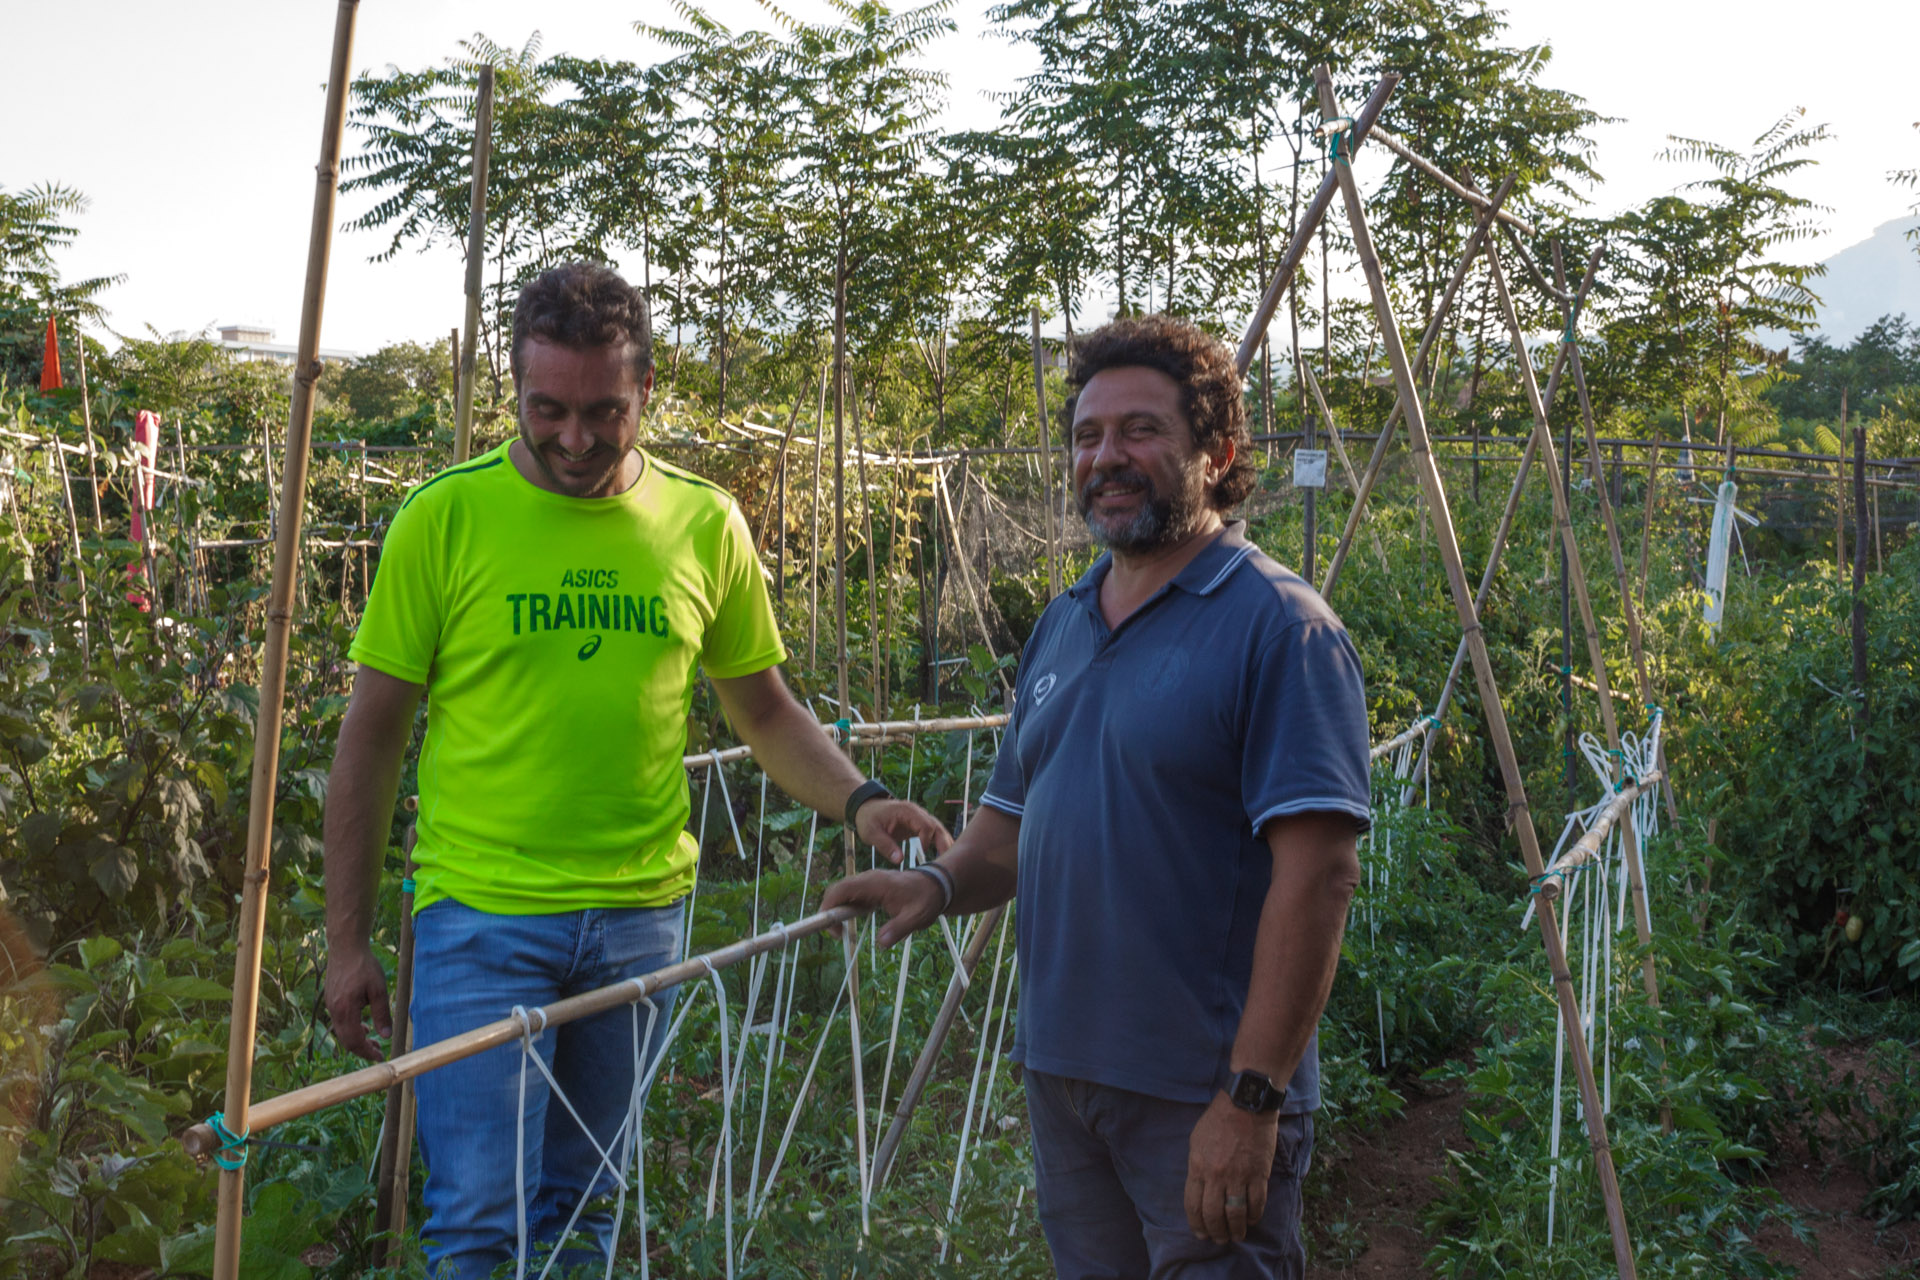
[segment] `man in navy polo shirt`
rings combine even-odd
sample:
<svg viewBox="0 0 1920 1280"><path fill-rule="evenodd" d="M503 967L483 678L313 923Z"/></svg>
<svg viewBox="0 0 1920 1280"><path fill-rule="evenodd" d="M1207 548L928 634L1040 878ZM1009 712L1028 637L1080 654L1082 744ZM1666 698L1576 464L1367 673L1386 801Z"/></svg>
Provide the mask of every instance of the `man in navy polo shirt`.
<svg viewBox="0 0 1920 1280"><path fill-rule="evenodd" d="M1343 626L1309 585L1246 541L1244 523L1222 517L1249 494L1254 478L1241 382L1229 350L1189 322L1157 316L1117 321L1080 341L1069 377L1074 490L1090 531L1109 551L1045 611L1022 657L1014 714L981 808L951 849L926 869L866 872L833 886L826 903L869 905L888 914L878 940L888 945L947 912L974 913L1016 896L1021 1005L1014 1056L1025 1064L1040 1218L1061 1277L1300 1277L1300 1195L1319 1098L1315 1029L1332 984L1349 901L1359 876L1355 839L1368 822L1368 731L1360 662Z"/></svg>

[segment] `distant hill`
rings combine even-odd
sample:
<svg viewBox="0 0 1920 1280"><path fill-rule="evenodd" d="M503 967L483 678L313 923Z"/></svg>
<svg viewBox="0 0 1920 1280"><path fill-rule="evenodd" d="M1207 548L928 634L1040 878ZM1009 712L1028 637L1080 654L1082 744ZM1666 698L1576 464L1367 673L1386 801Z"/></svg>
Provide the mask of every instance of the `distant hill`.
<svg viewBox="0 0 1920 1280"><path fill-rule="evenodd" d="M1903 314L1920 323L1920 247L1905 234L1920 222L1909 216L1880 225L1868 239L1844 249L1826 261L1827 274L1809 283L1822 299L1818 321L1822 334L1834 345L1845 346L1882 315Z"/></svg>

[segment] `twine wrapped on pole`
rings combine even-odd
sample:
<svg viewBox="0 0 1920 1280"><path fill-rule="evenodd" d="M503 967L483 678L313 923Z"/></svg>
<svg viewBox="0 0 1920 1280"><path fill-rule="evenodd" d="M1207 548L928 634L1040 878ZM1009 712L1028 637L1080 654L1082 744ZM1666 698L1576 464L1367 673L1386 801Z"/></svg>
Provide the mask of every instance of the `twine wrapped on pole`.
<svg viewBox="0 0 1920 1280"><path fill-rule="evenodd" d="M293 619L316 382L321 372L318 349L335 207L358 0L339 0L329 72L283 470L271 582L269 589L253 757L241 909L236 930L236 953L223 1119L226 1131L243 1142L250 1129L250 1098L277 775L284 706L286 670ZM238 1158L223 1160L219 1183L213 1280L236 1280L239 1273L244 1196L244 1149Z"/></svg>
<svg viewBox="0 0 1920 1280"><path fill-rule="evenodd" d="M1337 158L1331 167L1340 184L1357 255L1366 278L1385 349L1399 393L1417 475L1426 496L1451 595L1468 642L1489 734L1499 759L1513 823L1529 873L1537 877L1544 869L1539 844L1497 681L1466 578L1440 474L1434 460L1412 365L1403 344L1381 265L1373 247L1362 200L1349 164ZM1575 1065L1589 1137L1621 1280L1635 1280L1637 1273L1590 1054L1586 1053L1581 1014L1550 903L1542 903L1538 916L1555 989ZM1324 118L1341 116L1329 69L1322 63L1313 73Z"/></svg>

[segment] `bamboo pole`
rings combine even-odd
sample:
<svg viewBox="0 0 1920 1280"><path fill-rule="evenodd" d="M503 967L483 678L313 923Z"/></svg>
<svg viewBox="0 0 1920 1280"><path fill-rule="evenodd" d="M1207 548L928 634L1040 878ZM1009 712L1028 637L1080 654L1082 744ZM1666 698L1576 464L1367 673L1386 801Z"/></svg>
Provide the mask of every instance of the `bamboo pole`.
<svg viewBox="0 0 1920 1280"><path fill-rule="evenodd" d="M1375 132L1378 141L1410 164L1436 181L1447 190L1484 213L1490 213L1509 228L1515 228L1529 235L1537 234L1533 225L1517 215L1503 209L1486 195L1456 180L1384 127L1378 127Z"/></svg>
<svg viewBox="0 0 1920 1280"><path fill-rule="evenodd" d="M1599 637L1583 563L1571 521L1570 505L1551 431L1546 402L1542 398L1525 345L1525 334L1502 271L1497 246L1488 246L1487 261L1495 298L1517 354L1516 365L1540 444L1544 470L1549 473L1555 526L1566 560L1570 586L1576 602L1598 693L1602 723L1610 751L1619 749L1619 734L1603 647Z"/></svg>
<svg viewBox="0 0 1920 1280"><path fill-rule="evenodd" d="M847 590L846 586L845 437L845 404L848 376L846 365L846 308L847 256L844 242L839 249L836 265L833 345L834 373L834 570L836 637L836 686L840 718L851 720L846 611ZM856 874L856 832L849 822L842 832L844 875ZM849 978L849 996L857 998L857 981Z"/></svg>
<svg viewBox="0 0 1920 1280"><path fill-rule="evenodd" d="M1624 771L1619 732L1603 647L1598 634L1586 574L1570 518L1570 503L1554 447L1546 402L1541 398L1524 344L1524 332L1505 279L1497 247L1489 246L1487 259L1494 296L1514 344L1520 378L1533 415L1553 498L1554 518L1560 534L1565 572L1576 601L1588 651L1610 759ZM1641 948L1642 985L1651 1008L1660 1010L1659 988L1651 944L1651 926L1643 864L1636 834L1629 830L1625 843L1626 864L1637 939ZM1598 499L1605 513L1630 628L1637 622L1628 592L1624 566L1597 463L1598 452L1596 444L1590 450ZM1577 389L1583 387L1579 354L1572 332L1578 313L1570 306L1567 312L1567 328L1561 343ZM1590 442L1595 436L1587 397L1579 397ZM1663 1096L1661 1106L1663 1128L1671 1132L1671 1105ZM1586 279L1592 280L1601 252L1596 248L1587 264ZM1555 248L1556 274L1562 273L1557 244ZM1608 782L1618 783L1624 780L1615 775Z"/></svg>
<svg viewBox="0 0 1920 1280"><path fill-rule="evenodd" d="M1236 356L1236 370L1244 378L1300 263L1312 245L1313 237L1323 221L1335 194L1336 179L1330 170L1323 176L1321 183L1295 227L1289 246L1279 263L1246 330ZM1355 152L1368 138L1400 78L1396 73L1386 73L1376 86L1347 132L1349 154Z"/></svg>
<svg viewBox="0 0 1920 1280"><path fill-rule="evenodd" d="M486 211L488 176L490 164L495 68L485 64L479 70L470 190L470 200L465 269L465 305L462 340L458 345L460 374L456 395L456 416L453 464L465 463L470 454L477 365L478 334L482 304L482 281L486 247Z"/></svg>
<svg viewBox="0 0 1920 1280"><path fill-rule="evenodd" d="M1565 346L1587 442L1589 470L1600 507L1618 587L1640 699L1645 707L1653 707L1655 700L1645 652L1640 612L1633 596L1617 520L1600 467L1597 429L1584 375L1583 361L1573 332L1578 319L1578 309L1569 304L1563 313L1566 323ZM1643 949L1652 938L1637 844L1628 862L1636 881L1636 927ZM1650 951L1642 956L1648 995L1659 1008ZM1558 241L1552 245L1555 280L1564 287L1564 266ZM1663 790L1669 818L1678 821L1677 806L1669 779ZM1597 245L1590 257L1586 275L1590 279L1595 272L1602 252ZM1668 777L1664 740L1660 741L1657 767Z"/></svg>
<svg viewBox="0 0 1920 1280"><path fill-rule="evenodd" d="M1046 400L1039 310L1036 304L1030 308L1031 350L1036 410L1037 442L1040 450L1041 482L1045 512L1045 527L1049 598L1060 595L1062 584L1059 561L1060 539L1058 515L1054 503L1055 454L1052 448Z"/></svg>
<svg viewBox="0 0 1920 1280"><path fill-rule="evenodd" d="M1858 719L1864 748L1866 730L1870 723L1868 640L1864 593L1867 567L1868 518L1867 491L1865 480L1866 454L1866 429L1857 423L1853 429L1854 462L1853 466L1855 530L1850 628L1851 632L1852 674L1859 702Z"/></svg>
<svg viewBox="0 0 1920 1280"><path fill-rule="evenodd" d="M1538 447L1538 434L1530 432L1526 439L1474 600L1476 617L1484 609L1491 585L1508 542L1520 499ZM1462 667L1467 657L1467 640L1462 636L1431 718L1436 728L1446 714ZM1414 785L1430 765L1433 737L1431 731L1423 743L1419 759L1402 794L1402 806L1410 803ZM1564 347L1557 349L1544 397L1546 404L1554 402L1567 362L1567 353ZM1594 262L1589 267L1573 297L1576 312L1583 303L1594 281Z"/></svg>
<svg viewBox="0 0 1920 1280"><path fill-rule="evenodd" d="M1369 755L1370 762L1390 755L1404 745L1427 731L1433 724L1430 717L1421 716L1411 726L1392 738L1371 748Z"/></svg>
<svg viewBox="0 0 1920 1280"><path fill-rule="evenodd" d="M89 382L86 365L86 353L84 335L76 317L72 327L78 356L78 364L88 465L89 487L97 536L103 529L103 519L100 504L100 484L97 473L96 448L91 417Z"/></svg>
<svg viewBox="0 0 1920 1280"><path fill-rule="evenodd" d="M1347 557L1393 437L1393 427L1407 412L1404 393L1395 403L1374 442L1374 446L1320 588L1322 598L1329 597ZM1515 178L1509 174L1491 199L1491 211L1481 213L1417 349L1413 365L1416 387L1418 371L1424 366L1475 258L1486 244L1496 215L1511 191Z"/></svg>
<svg viewBox="0 0 1920 1280"><path fill-rule="evenodd" d="M886 709L881 702L880 624L875 546L871 496L864 443L864 422L867 415L860 412L857 396L854 418L854 439L858 468L867 565L869 614L867 622L870 656L870 710L876 718L884 715Z"/></svg>
<svg viewBox="0 0 1920 1280"><path fill-rule="evenodd" d="M379 1093L438 1068L520 1039L529 1029L538 1032L639 1002L665 989L679 985L855 919L861 913L850 907L835 907L641 976L629 979L528 1011L527 1022L517 1017L504 1018L355 1071L256 1103L251 1113L255 1134L341 1103ZM209 1124L191 1126L180 1137L187 1154L205 1158L220 1149L220 1141Z"/></svg>
<svg viewBox="0 0 1920 1280"><path fill-rule="evenodd" d="M1403 345L1381 266L1372 244L1358 188L1348 163L1337 161L1331 167L1340 184L1358 258L1365 274L1387 355L1399 391L1416 470L1426 495L1443 564L1462 627L1466 633L1484 710L1509 799L1509 811L1530 876L1545 871L1525 789L1481 625L1474 610L1440 474L1432 456L1413 368ZM1540 904L1539 923L1579 1085L1589 1137L1622 1280L1635 1280L1634 1258L1577 999L1550 902ZM1324 117L1341 115L1326 65L1315 68L1315 80Z"/></svg>
<svg viewBox="0 0 1920 1280"><path fill-rule="evenodd" d="M1564 875L1592 863L1599 855L1601 846L1614 825L1649 788L1657 786L1661 776L1660 771L1656 770L1620 788L1576 844L1564 852L1537 882L1539 896L1553 901L1562 895Z"/></svg>
<svg viewBox="0 0 1920 1280"><path fill-rule="evenodd" d="M411 1082L403 1082L388 1090L376 1169L376 1207L373 1230L388 1237L383 1252L386 1266L399 1265L400 1237L405 1230L414 1118L414 1100ZM400 930L393 1004L392 1008L396 1025L395 1052L402 1055L412 1049L411 1005L413 982L413 864L408 856L400 897ZM409 856L417 828L410 827L407 834Z"/></svg>
<svg viewBox="0 0 1920 1280"><path fill-rule="evenodd" d="M81 642L84 667L91 668L90 643L90 612L88 600L88 590L75 502L72 492L72 480L66 464L65 454L56 435L50 438L51 449L59 471L73 549L73 559L78 589L81 619Z"/></svg>
<svg viewBox="0 0 1920 1280"><path fill-rule="evenodd" d="M884 1186L907 1127L931 1077L940 1052L958 1014L962 1000L994 931L1005 911L1004 903L981 914L961 955L960 962L949 983L933 1024L904 1086L893 1116L875 1151L869 1185L876 1191Z"/></svg>
<svg viewBox="0 0 1920 1280"><path fill-rule="evenodd" d="M808 657L808 672L818 671L817 653L821 538L820 508L821 504L824 424L827 388L834 361L830 360L821 380L816 415L816 428L813 441L813 465L811 483L810 515Z"/></svg>
<svg viewBox="0 0 1920 1280"><path fill-rule="evenodd" d="M318 353L358 0L339 0L328 78L295 369L280 498L280 513L268 602L253 756L241 909L236 932L235 970L225 1091L225 1125L242 1138L250 1132L252 1068L258 1013L260 973L287 661L293 617L315 387L321 368ZM222 1169L219 1180L213 1280L238 1280L244 1207L244 1161L235 1161L236 1168Z"/></svg>
<svg viewBox="0 0 1920 1280"><path fill-rule="evenodd" d="M1644 610L1649 567L1650 532L1654 514L1660 449L1659 441L1655 440L1650 449L1638 568L1637 604Z"/></svg>

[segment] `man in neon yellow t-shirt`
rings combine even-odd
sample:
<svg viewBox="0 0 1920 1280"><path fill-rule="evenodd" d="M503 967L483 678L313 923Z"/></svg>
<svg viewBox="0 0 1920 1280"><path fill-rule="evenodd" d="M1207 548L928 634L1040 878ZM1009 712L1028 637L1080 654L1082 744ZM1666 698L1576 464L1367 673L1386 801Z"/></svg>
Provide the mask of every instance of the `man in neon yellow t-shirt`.
<svg viewBox="0 0 1920 1280"><path fill-rule="evenodd" d="M516 307L511 351L521 425L517 438L416 488L394 518L351 657L360 665L330 779L325 825L329 1015L343 1047L377 1061L362 1016L390 1035L386 978L369 944L370 919L403 757L421 695L429 694L415 862L415 1038L421 1044L677 961L697 857L682 759L697 667L705 671L739 734L774 780L802 803L854 822L862 839L891 854L908 837L948 843L936 819L865 780L785 688L777 667L784 657L751 538L737 504L720 488L636 450L639 419L652 387L651 335L645 298L607 267L583 263L552 268L526 287ZM592 1137L530 1077L525 1134L519 1133L519 1050L496 1049L420 1077L418 1091L430 1275L484 1277L523 1244L557 1244L578 1204L612 1188L593 1146L612 1150L636 1072L630 1016L619 1010L544 1034L537 1045ZM611 1217L583 1212L574 1228L610 1251ZM656 996L655 1047L665 1030L670 997ZM526 1182L516 1189L513 1172L523 1146Z"/></svg>

